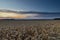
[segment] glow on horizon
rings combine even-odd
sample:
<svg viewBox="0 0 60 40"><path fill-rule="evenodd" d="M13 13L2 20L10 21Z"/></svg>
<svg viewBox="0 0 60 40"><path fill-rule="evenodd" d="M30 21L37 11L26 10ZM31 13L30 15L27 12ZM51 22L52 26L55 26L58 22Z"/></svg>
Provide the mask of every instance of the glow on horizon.
<svg viewBox="0 0 60 40"><path fill-rule="evenodd" d="M24 18L22 19L26 18L36 16L36 14L24 14L12 13L8 12L10 13L6 12L0 12L0 18L12 18L16 19L17 17L17 19Z"/></svg>

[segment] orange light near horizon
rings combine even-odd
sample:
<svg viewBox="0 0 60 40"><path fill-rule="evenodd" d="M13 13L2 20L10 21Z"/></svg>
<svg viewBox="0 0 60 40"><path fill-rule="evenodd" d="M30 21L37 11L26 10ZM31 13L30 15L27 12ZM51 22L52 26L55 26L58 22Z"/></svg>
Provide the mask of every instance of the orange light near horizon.
<svg viewBox="0 0 60 40"><path fill-rule="evenodd" d="M13 18L25 18L26 16L21 14L13 13L1 12L0 13L0 17L4 17Z"/></svg>
<svg viewBox="0 0 60 40"><path fill-rule="evenodd" d="M0 12L0 17L7 18L27 18L29 16L35 16L31 14L24 14L12 13L8 12L10 13L6 12Z"/></svg>

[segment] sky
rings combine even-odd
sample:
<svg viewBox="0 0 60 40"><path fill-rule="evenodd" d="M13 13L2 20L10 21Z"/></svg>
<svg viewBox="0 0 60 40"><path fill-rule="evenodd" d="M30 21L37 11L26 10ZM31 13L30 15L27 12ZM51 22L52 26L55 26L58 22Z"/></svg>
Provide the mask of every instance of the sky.
<svg viewBox="0 0 60 40"><path fill-rule="evenodd" d="M6 9L18 11L31 11L44 12L60 12L60 0L0 0L0 9ZM42 14L42 17L41 14L36 14L38 13L34 14L33 13L31 14L27 13L29 14L23 14L25 15L21 14L23 15L16 13L11 12L13 13L6 13L2 12L4 13L1 12L0 13L1 13L0 16L1 17L6 17L11 18L9 17L16 18L24 18L22 17L27 18L28 17L28 19L45 19L43 18L48 19L50 19L58 17L60 18L60 15L59 17L60 14L46 14ZM14 13L14 17L13 17L9 15L13 15ZM26 15L27 17L25 17ZM1 16L1 15L2 15L3 16ZM16 15L16 16L15 17L15 15ZM17 17L17 15L18 15L18 16Z"/></svg>
<svg viewBox="0 0 60 40"><path fill-rule="evenodd" d="M60 12L60 0L0 0L0 8L11 9L24 11L34 11L47 12Z"/></svg>

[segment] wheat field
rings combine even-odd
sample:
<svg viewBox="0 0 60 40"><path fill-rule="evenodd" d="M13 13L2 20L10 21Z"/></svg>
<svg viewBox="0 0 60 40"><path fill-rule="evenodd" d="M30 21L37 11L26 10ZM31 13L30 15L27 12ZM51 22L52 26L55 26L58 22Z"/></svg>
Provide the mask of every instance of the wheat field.
<svg viewBox="0 0 60 40"><path fill-rule="evenodd" d="M42 20L40 21L0 21L0 40L60 40L60 20Z"/></svg>

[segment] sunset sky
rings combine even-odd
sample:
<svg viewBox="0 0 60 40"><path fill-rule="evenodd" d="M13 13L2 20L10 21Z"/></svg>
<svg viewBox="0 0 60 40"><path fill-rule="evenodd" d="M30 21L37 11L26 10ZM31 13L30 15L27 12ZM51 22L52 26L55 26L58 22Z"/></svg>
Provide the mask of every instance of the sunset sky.
<svg viewBox="0 0 60 40"><path fill-rule="evenodd" d="M19 19L24 19L36 16L39 16L36 14L21 14L10 12L0 12L0 18L8 18Z"/></svg>
<svg viewBox="0 0 60 40"><path fill-rule="evenodd" d="M60 0L0 0L0 10L3 9L4 10L5 9L17 11L33 11L42 12L60 12ZM47 14L39 14L37 13L35 14L32 13L30 14L31 13L25 14L18 13L20 14L16 13L11 12L13 13L1 12L0 13L0 18L18 18L22 19L20 18L26 19L24 18L31 19L45 19L43 18L48 19L59 17L60 18L60 16L59 16L60 14L53 14L51 13L49 16L49 13ZM52 17L51 18L51 16L52 16Z"/></svg>
<svg viewBox="0 0 60 40"><path fill-rule="evenodd" d="M0 0L0 8L11 9L18 10L22 10L27 11L25 10L30 11L39 11L42 12L40 11L45 12L49 12L47 11L52 12L50 11L54 12L58 12L59 11L60 13L60 0Z"/></svg>

